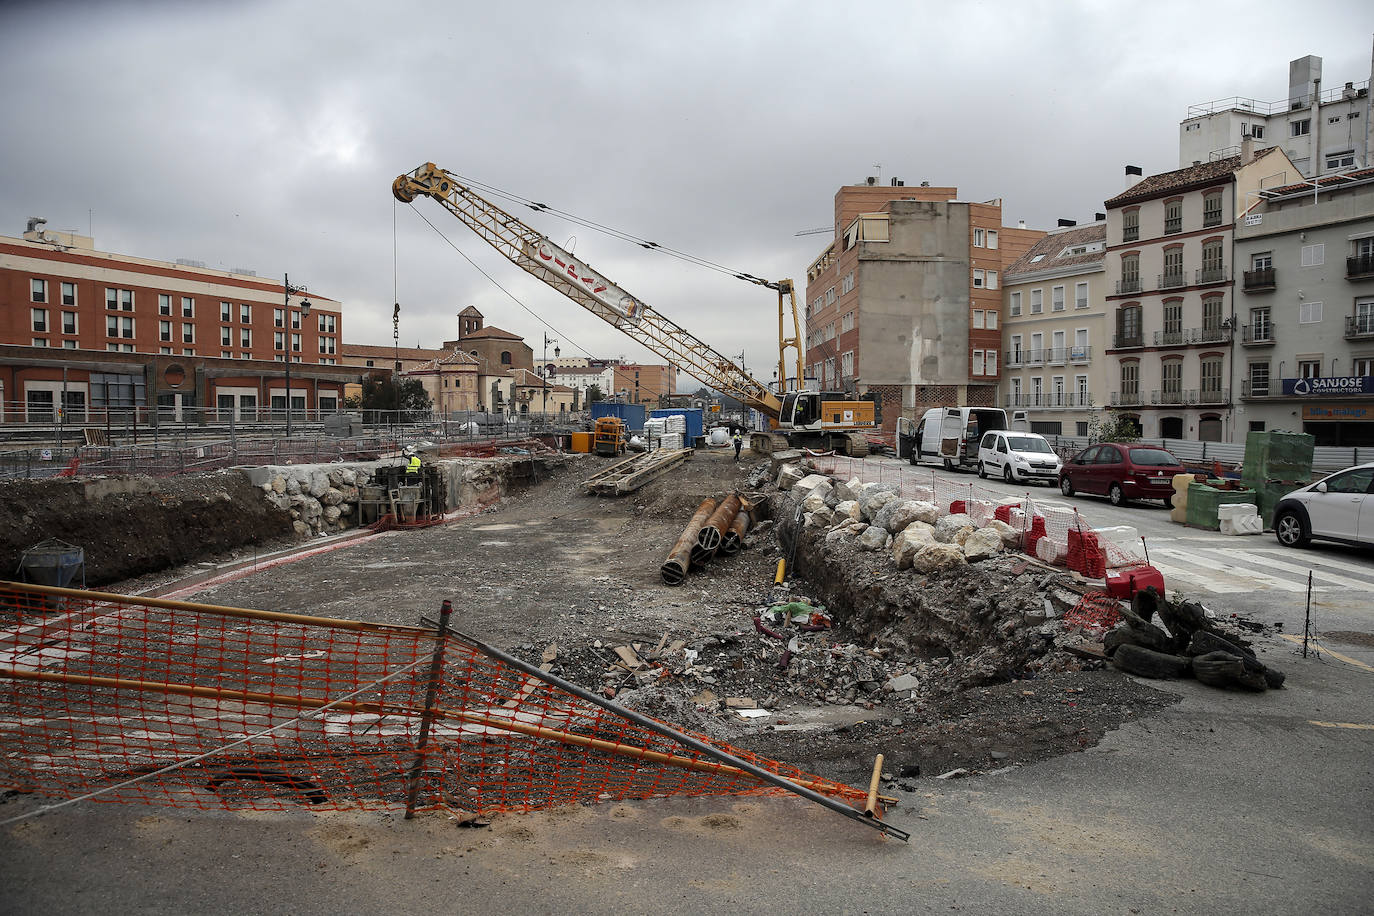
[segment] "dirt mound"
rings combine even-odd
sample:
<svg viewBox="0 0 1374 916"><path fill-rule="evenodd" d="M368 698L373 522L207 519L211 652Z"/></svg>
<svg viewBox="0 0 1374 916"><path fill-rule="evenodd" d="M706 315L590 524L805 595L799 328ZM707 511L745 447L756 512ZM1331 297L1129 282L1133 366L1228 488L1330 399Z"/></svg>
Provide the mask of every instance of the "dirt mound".
<svg viewBox="0 0 1374 916"><path fill-rule="evenodd" d="M292 535L290 515L265 503L260 492L238 471L221 471L207 474L158 479L143 477L108 477L10 481L0 484L0 578L14 577L23 551L46 538L56 538L85 549L86 584L96 586L215 556L242 545L265 543Z"/></svg>

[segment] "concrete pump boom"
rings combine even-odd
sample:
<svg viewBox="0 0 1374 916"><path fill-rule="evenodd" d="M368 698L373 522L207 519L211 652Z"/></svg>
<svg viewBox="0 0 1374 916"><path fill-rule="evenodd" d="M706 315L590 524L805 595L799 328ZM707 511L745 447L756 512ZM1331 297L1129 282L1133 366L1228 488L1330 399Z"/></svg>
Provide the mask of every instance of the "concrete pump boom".
<svg viewBox="0 0 1374 916"><path fill-rule="evenodd" d="M483 198L452 174L429 162L410 173L398 176L393 183L393 195L407 204L422 195L436 200L506 258L672 364L682 367L687 373L777 420L782 412L782 399L732 361L679 325L608 280L603 275L514 216ZM790 296L793 292L790 279L774 283L760 282ZM801 349L798 345L798 384L803 374ZM786 378L780 357L780 378ZM797 338L783 342L799 345ZM783 329L780 309L780 337ZM795 298L792 311L796 320Z"/></svg>

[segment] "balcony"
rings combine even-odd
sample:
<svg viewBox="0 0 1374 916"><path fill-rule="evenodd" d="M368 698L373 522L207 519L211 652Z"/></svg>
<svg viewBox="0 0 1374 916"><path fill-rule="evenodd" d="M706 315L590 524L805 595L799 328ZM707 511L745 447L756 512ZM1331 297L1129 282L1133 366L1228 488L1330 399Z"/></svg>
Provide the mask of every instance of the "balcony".
<svg viewBox="0 0 1374 916"><path fill-rule="evenodd" d="M1178 288L1186 285L1186 281L1184 272L1180 270L1179 271L1162 274L1158 276L1158 287L1160 290Z"/></svg>
<svg viewBox="0 0 1374 916"><path fill-rule="evenodd" d="M1129 392L1120 391L1116 392L1112 392L1110 399L1111 406L1116 407L1140 406L1142 402L1141 397L1138 391Z"/></svg>
<svg viewBox="0 0 1374 916"><path fill-rule="evenodd" d="M1182 230L1182 218L1181 217L1166 217L1164 221L1164 234L1179 234Z"/></svg>
<svg viewBox="0 0 1374 916"><path fill-rule="evenodd" d="M1090 363L1091 359L1091 347L1085 346L1076 346L1069 348L1069 358L1070 362L1076 365L1082 365Z"/></svg>
<svg viewBox="0 0 1374 916"><path fill-rule="evenodd" d="M1274 267L1243 271L1243 291L1248 292L1262 292L1273 291L1276 287L1276 272Z"/></svg>
<svg viewBox="0 0 1374 916"><path fill-rule="evenodd" d="M1197 392L1197 403L1201 405L1224 405L1229 403L1229 389L1225 388L1218 388L1210 389L1204 388Z"/></svg>
<svg viewBox="0 0 1374 916"><path fill-rule="evenodd" d="M1128 333L1116 332L1113 337L1113 348L1118 349L1139 348L1144 346L1144 340L1141 332Z"/></svg>
<svg viewBox="0 0 1374 916"><path fill-rule="evenodd" d="M1241 342L1243 346L1250 347L1273 346L1275 342L1274 334L1275 330L1275 324L1266 322L1261 324L1247 324L1241 326Z"/></svg>
<svg viewBox="0 0 1374 916"><path fill-rule="evenodd" d="M1023 361L1025 351L1021 350L1011 350L1005 352L1003 357L1004 367L1008 369L1022 367Z"/></svg>
<svg viewBox="0 0 1374 916"><path fill-rule="evenodd" d="M1053 366L1062 366L1066 364L1068 360L1068 348L1064 347L1052 347L1045 351L1047 364Z"/></svg>
<svg viewBox="0 0 1374 916"><path fill-rule="evenodd" d="M1061 393L1045 392L1038 393L1012 393L1006 396L1006 408L1062 409L1075 408L1087 408L1093 406L1091 394L1065 392Z"/></svg>
<svg viewBox="0 0 1374 916"><path fill-rule="evenodd" d="M1209 210L1204 211L1203 228L1209 228L1222 225L1223 217L1221 210Z"/></svg>
<svg viewBox="0 0 1374 916"><path fill-rule="evenodd" d="M1177 388L1152 391L1150 401L1151 405L1168 406L1178 406L1197 403L1197 392L1192 390L1185 390Z"/></svg>
<svg viewBox="0 0 1374 916"><path fill-rule="evenodd" d="M1267 379L1261 380L1244 379L1242 382L1242 398L1261 398L1270 396L1271 392L1269 381Z"/></svg>
<svg viewBox="0 0 1374 916"><path fill-rule="evenodd" d="M1374 338L1374 314L1364 314L1355 316L1348 316L1345 320L1345 340L1358 340Z"/></svg>
<svg viewBox="0 0 1374 916"><path fill-rule="evenodd" d="M1346 265L1346 279L1365 279L1374 277L1374 254L1366 254L1347 258Z"/></svg>
<svg viewBox="0 0 1374 916"><path fill-rule="evenodd" d="M1229 340L1230 329L1222 326L1211 327L1155 331L1153 339L1155 346L1186 346L1219 343Z"/></svg>
<svg viewBox="0 0 1374 916"><path fill-rule="evenodd" d="M1196 271L1196 284L1202 285L1225 282L1229 279L1229 274L1228 269L1224 266L1218 266L1216 267L1207 267L1201 268Z"/></svg>
<svg viewBox="0 0 1374 916"><path fill-rule="evenodd" d="M1123 278L1115 283L1116 294L1121 295L1137 293L1141 292L1141 283L1139 278Z"/></svg>
<svg viewBox="0 0 1374 916"><path fill-rule="evenodd" d="M1139 226L1138 225L1123 225L1122 238L1123 242L1135 241L1139 239Z"/></svg>

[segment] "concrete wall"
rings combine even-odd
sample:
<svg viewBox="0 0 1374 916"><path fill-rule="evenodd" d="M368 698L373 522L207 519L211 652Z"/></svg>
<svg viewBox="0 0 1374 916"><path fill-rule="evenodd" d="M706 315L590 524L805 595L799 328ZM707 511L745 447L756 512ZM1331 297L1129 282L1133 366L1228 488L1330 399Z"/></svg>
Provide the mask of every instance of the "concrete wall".
<svg viewBox="0 0 1374 916"><path fill-rule="evenodd" d="M892 201L889 242L862 243L859 255L859 284L863 290L863 313L859 331L862 365L858 372L867 386L908 384L963 385L968 384L969 236L969 205L950 202Z"/></svg>

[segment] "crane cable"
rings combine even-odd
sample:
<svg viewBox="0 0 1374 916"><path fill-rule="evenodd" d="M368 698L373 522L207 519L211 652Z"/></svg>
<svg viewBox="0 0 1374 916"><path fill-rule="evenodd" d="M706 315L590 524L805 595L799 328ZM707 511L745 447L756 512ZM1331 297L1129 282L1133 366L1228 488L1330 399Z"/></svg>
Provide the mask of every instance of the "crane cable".
<svg viewBox="0 0 1374 916"><path fill-rule="evenodd" d="M586 228L649 250L658 251L687 263L732 276L750 283L774 289L779 288L777 283L661 244L576 215L544 203L520 196L483 182L449 172L456 180L494 196L525 206L537 212L549 213Z"/></svg>

